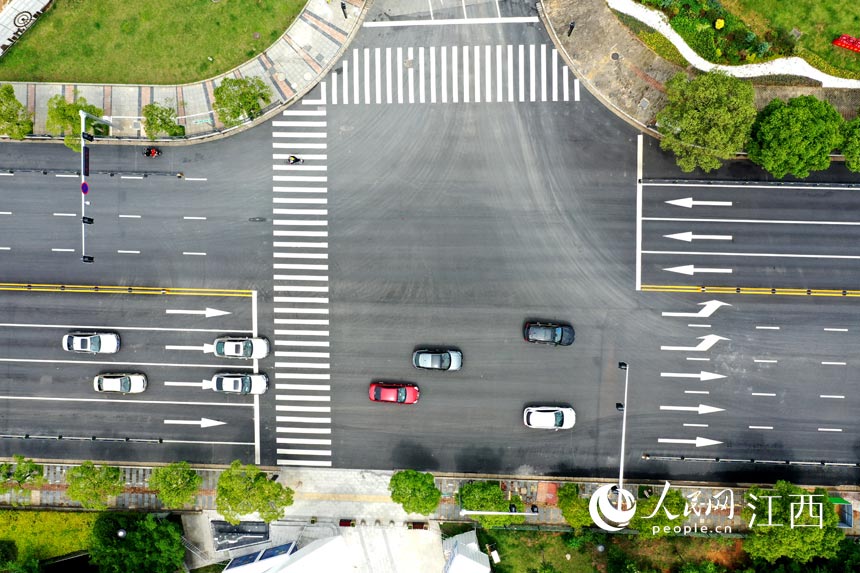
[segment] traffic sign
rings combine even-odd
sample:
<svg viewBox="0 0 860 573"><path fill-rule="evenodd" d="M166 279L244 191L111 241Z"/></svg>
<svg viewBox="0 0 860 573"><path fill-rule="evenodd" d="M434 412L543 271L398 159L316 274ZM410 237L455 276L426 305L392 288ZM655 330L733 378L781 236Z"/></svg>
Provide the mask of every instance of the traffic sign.
<svg viewBox="0 0 860 573"><path fill-rule="evenodd" d="M82 182L81 185L81 190L82 194L86 195L88 193L89 189L88 183L86 182Z"/></svg>

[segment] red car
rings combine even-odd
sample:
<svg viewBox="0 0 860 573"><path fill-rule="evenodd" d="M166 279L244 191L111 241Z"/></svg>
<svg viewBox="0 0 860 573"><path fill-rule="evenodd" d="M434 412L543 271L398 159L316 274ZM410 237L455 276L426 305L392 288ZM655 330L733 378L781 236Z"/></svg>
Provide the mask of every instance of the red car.
<svg viewBox="0 0 860 573"><path fill-rule="evenodd" d="M409 383L396 383L372 382L369 388L369 397L371 401L396 403L405 404L413 404L418 401L420 392L417 385Z"/></svg>

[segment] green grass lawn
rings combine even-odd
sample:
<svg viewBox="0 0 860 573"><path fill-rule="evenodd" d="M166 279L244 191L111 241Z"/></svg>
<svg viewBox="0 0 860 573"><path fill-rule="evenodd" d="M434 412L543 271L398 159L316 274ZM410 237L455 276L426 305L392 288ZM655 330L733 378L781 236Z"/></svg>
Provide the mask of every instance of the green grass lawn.
<svg viewBox="0 0 860 573"><path fill-rule="evenodd" d="M478 537L482 551L486 551L485 544L491 544L500 555L500 563L491 565L494 573L526 573L531 569L535 569L544 561L550 563L561 573L591 573L596 570L592 565L591 551L578 552L565 546L561 533L552 533L531 531L478 530ZM570 554L570 561L565 557Z"/></svg>
<svg viewBox="0 0 860 573"><path fill-rule="evenodd" d="M55 0L51 7L0 61L0 80L54 82L171 84L192 82L224 72L253 57L273 43L287 28L304 6L306 0Z"/></svg>
<svg viewBox="0 0 860 573"><path fill-rule="evenodd" d="M54 557L89 548L91 530L98 515L97 513L47 511L13 510L2 510L0 514L0 540L16 542L19 556L33 555L40 559Z"/></svg>
<svg viewBox="0 0 860 573"><path fill-rule="evenodd" d="M724 0L723 5L731 12L737 15L758 33L767 28L774 29L781 27L789 31L795 28L801 31L802 35L798 41L798 47L813 54L835 68L860 73L860 54L845 49L832 46L831 42L843 33L860 38L860 3L840 0Z"/></svg>

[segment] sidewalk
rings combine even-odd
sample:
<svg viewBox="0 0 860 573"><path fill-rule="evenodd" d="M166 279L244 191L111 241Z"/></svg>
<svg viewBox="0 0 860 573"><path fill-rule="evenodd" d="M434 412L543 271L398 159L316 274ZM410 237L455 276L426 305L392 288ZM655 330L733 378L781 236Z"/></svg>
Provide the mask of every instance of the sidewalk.
<svg viewBox="0 0 860 573"><path fill-rule="evenodd" d="M555 44L572 70L592 94L623 119L642 130L654 124L656 114L666 103L665 84L672 76L684 69L659 57L646 46L618 21L610 8L611 4L638 13L642 8L629 0L539 0L541 17ZM786 99L802 95L814 95L833 104L847 120L856 117L860 103L860 89L767 85L767 79L753 79L756 92L756 106L760 109L775 98ZM734 69L735 75L747 75L751 73L747 65ZM857 81L843 79L838 85L853 86ZM570 21L577 22L574 31L567 36ZM816 71L818 80L825 74ZM702 67L714 66L705 62ZM798 66L798 74L805 71Z"/></svg>
<svg viewBox="0 0 860 573"><path fill-rule="evenodd" d="M187 139L205 138L222 133L225 129L213 109L213 91L224 77L261 77L272 90L273 101L264 111L263 117L274 110L298 100L325 76L360 28L369 4L366 0L346 0L346 19L339 1L309 0L301 13L284 34L262 54L223 74L203 81L180 85L61 84L26 82L11 82L17 98L34 114L34 137L48 136L46 128L47 102L54 95L63 94L70 102L76 92L90 103L100 107L112 121L111 137L118 140L146 138L141 122L141 108L153 102L175 109L180 124L184 126ZM0 13L0 51L5 50L16 31L26 29L17 27L14 22L32 25L33 17L21 19L21 14L34 14L47 2L43 0L9 0Z"/></svg>

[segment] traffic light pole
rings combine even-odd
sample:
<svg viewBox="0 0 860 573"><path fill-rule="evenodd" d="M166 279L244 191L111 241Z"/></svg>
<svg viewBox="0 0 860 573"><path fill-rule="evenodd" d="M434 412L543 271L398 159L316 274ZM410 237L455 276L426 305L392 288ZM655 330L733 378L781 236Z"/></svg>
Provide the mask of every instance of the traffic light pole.
<svg viewBox="0 0 860 573"><path fill-rule="evenodd" d="M84 263L94 263L94 257L86 255L86 226L93 223L93 219L86 217L86 195L89 189L86 178L89 174L89 150L86 145L86 141L93 141L93 135L86 133L86 119L89 118L95 123L102 123L107 125L111 125L110 121L104 118L100 118L92 115L82 110L78 110L81 122L80 131L81 155L81 196L82 252L81 261Z"/></svg>

